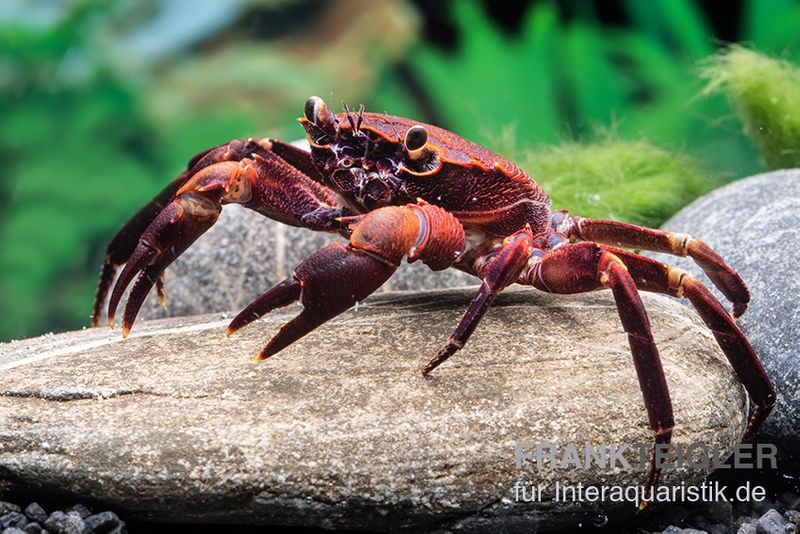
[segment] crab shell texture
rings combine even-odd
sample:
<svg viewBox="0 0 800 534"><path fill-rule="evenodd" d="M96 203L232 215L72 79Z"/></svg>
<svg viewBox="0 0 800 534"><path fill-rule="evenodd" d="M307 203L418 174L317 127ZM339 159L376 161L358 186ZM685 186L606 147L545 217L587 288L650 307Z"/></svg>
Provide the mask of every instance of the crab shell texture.
<svg viewBox="0 0 800 534"><path fill-rule="evenodd" d="M534 236L548 229L550 213L550 200L546 192L520 167L489 150L441 128L400 117L364 112L352 113L348 112L335 115L335 127L329 123L326 131L317 126L324 118L317 114L317 125L308 119L309 113L299 121L306 129L313 160L326 184L337 192L346 206L356 212L363 213L385 206L415 203L420 199L443 208L459 220L469 235L481 235L486 238L503 238L529 225ZM427 142L417 150L408 150L406 137L409 131L422 127L427 134Z"/></svg>

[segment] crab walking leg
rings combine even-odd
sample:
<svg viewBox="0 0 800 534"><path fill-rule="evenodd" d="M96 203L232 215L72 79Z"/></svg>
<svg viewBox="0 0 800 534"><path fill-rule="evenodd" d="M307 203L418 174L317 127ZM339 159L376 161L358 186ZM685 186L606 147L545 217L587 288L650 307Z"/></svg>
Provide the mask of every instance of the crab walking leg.
<svg viewBox="0 0 800 534"><path fill-rule="evenodd" d="M404 206L384 207L363 215L342 218L352 231L349 244L335 243L321 249L302 262L295 270L293 275L266 292L243 310L233 319L228 328L228 335L273 310L287 305L299 299L303 305L302 312L283 326L261 351L256 358L263 359L273 355L322 324L345 311L377 290L396 270L405 255L410 263L420 259L433 270L442 270L453 264L464 252L465 236L460 222L448 212L436 206L421 202Z"/></svg>
<svg viewBox="0 0 800 534"><path fill-rule="evenodd" d="M138 237L136 246L130 255L112 291L108 309L109 324L113 327L115 312L128 285L139 275L126 305L123 321L123 335L127 335L148 292L156 284L158 293L163 296L164 289L159 280L166 267L216 222L224 204L237 203L283 223L320 230L333 231L340 226L334 221L343 211L336 207L335 194L274 154L266 152L238 161L224 161L205 166L180 186L170 201L156 216Z"/></svg>
<svg viewBox="0 0 800 534"><path fill-rule="evenodd" d="M622 324L627 336L649 420L649 424L655 435L655 442L645 487L645 500L639 505L644 508L660 478L660 468L656 468L655 458L656 446L670 442L674 422L671 400L659 354L653 338L649 320L634 280L622 260L610 251L604 250L595 243L579 243L565 245L545 254L541 261L533 263L520 280L544 291L562 294L586 292L607 287L612 290Z"/></svg>
<svg viewBox="0 0 800 534"><path fill-rule="evenodd" d="M746 338L729 314L704 284L690 276L687 272L629 252L605 247L601 247L620 258L626 265L640 289L689 299L706 325L712 332L728 360L756 406L741 441L748 442L757 434L776 402L775 390L768 376Z"/></svg>
<svg viewBox="0 0 800 534"><path fill-rule="evenodd" d="M685 233L676 233L653 229L615 221L584 218L573 216L560 224L566 224L566 234L569 238L584 241L590 241L625 248L641 249L666 253L681 256L689 256L702 268L707 275L733 305L733 315L738 318L745 312L750 299L749 291L740 276L726 264L723 258L707 244Z"/></svg>
<svg viewBox="0 0 800 534"><path fill-rule="evenodd" d="M447 343L421 370L423 376L427 375L465 345L498 294L509 285L515 282L520 273L526 266L531 255L533 238L530 228L526 226L523 230L518 231L505 239L501 247L480 261L481 266L478 270L478 274L483 280L478 292L471 302L463 318Z"/></svg>
<svg viewBox="0 0 800 534"><path fill-rule="evenodd" d="M272 141L234 140L223 145L209 149L195 156L188 162L186 170L169 184L125 223L108 244L93 305L92 325L97 326L101 318L101 312L117 270L122 265L128 261L136 248L143 233L158 215L173 199L177 191L193 176L210 165L226 161L239 161L254 154L266 154L270 149L279 154L284 154L291 164L303 170L313 167L309 154L288 144ZM165 293L159 283L159 293L162 298Z"/></svg>

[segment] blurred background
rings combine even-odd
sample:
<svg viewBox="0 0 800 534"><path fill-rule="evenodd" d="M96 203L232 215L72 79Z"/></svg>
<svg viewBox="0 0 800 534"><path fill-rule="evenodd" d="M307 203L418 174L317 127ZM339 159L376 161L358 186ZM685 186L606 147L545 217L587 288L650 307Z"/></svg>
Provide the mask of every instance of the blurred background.
<svg viewBox="0 0 800 534"><path fill-rule="evenodd" d="M308 95L318 94L337 110L341 101L437 124L526 164L526 151L534 147L609 137L632 141L645 140L700 161L708 188L764 169L724 96L700 96L704 82L697 74L704 61L726 43L738 42L796 61L800 52L800 2L795 0L730 0L719 10L712 1L670 0L521 1L517 2L394 0L121 0L115 1L1 0L0 11L0 341L87 325L98 272L107 242L120 225L184 167L187 160L202 149L236 138L267 136L293 140L304 136L296 120ZM568 197L556 208L570 208Z"/></svg>

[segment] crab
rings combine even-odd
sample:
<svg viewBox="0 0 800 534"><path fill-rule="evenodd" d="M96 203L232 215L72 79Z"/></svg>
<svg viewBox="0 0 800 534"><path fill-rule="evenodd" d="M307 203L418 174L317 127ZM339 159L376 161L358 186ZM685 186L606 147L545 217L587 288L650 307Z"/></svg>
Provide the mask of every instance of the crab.
<svg viewBox="0 0 800 534"><path fill-rule="evenodd" d="M670 393L639 290L687 298L710 330L756 406L741 440L751 441L775 404L775 392L754 351L733 319L744 313L751 296L744 282L711 247L691 236L614 221L579 217L564 211L551 211L548 194L520 167L489 150L441 128L400 117L344 109L339 115L332 112L321 98L313 96L306 101L302 123L311 151L274 139L236 140L200 153L189 161L187 169L129 220L109 243L94 304L93 323L96 327L118 268L125 265L114 284L108 306L108 321L111 327L122 296L137 274L125 307L121 331L127 336L145 298L155 284L159 299L164 300L164 269L215 223L224 205L236 203L282 223L341 235L349 241L326 245L301 263L292 275L258 297L229 323L228 335L277 308L300 300L304 309L276 333L257 357L268 358L372 294L399 268L402 260L421 261L434 271L453 267L481 279L480 288L447 343L420 371L426 376L464 346L498 294L514 282L556 294L572 294L610 288L629 344L656 446L670 443L674 424ZM641 249L691 257L732 305L731 315L701 281L684 271L626 250ZM657 485L661 471L652 460L645 483L650 492Z"/></svg>

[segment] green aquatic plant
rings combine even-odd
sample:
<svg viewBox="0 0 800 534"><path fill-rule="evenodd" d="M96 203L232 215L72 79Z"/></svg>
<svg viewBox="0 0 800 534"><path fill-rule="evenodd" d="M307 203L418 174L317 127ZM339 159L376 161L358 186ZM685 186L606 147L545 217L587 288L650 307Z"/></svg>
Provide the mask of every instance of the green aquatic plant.
<svg viewBox="0 0 800 534"><path fill-rule="evenodd" d="M704 76L709 80L705 89L706 93L722 91L728 94L736 111L742 122L744 131L756 144L767 166L773 169L800 166L800 68L788 61L767 56L739 45L733 45L714 57L714 61L703 70Z"/></svg>
<svg viewBox="0 0 800 534"><path fill-rule="evenodd" d="M589 217L609 218L656 228L682 207L718 184L707 178L690 157L670 152L646 141L627 141L607 139L592 144L576 143L565 143L528 152L525 167L548 192L553 200L553 209L566 209L574 214Z"/></svg>
<svg viewBox="0 0 800 534"><path fill-rule="evenodd" d="M159 186L159 159L153 131L143 118L136 95L116 78L103 63L88 63L91 48L85 40L95 10L77 9L47 31L18 24L0 24L0 153L3 163L0 172L0 312L0 340L55 330L78 327L88 321L87 303L93 291L97 269L95 257L102 254L103 243L120 223L120 214L129 213Z"/></svg>

